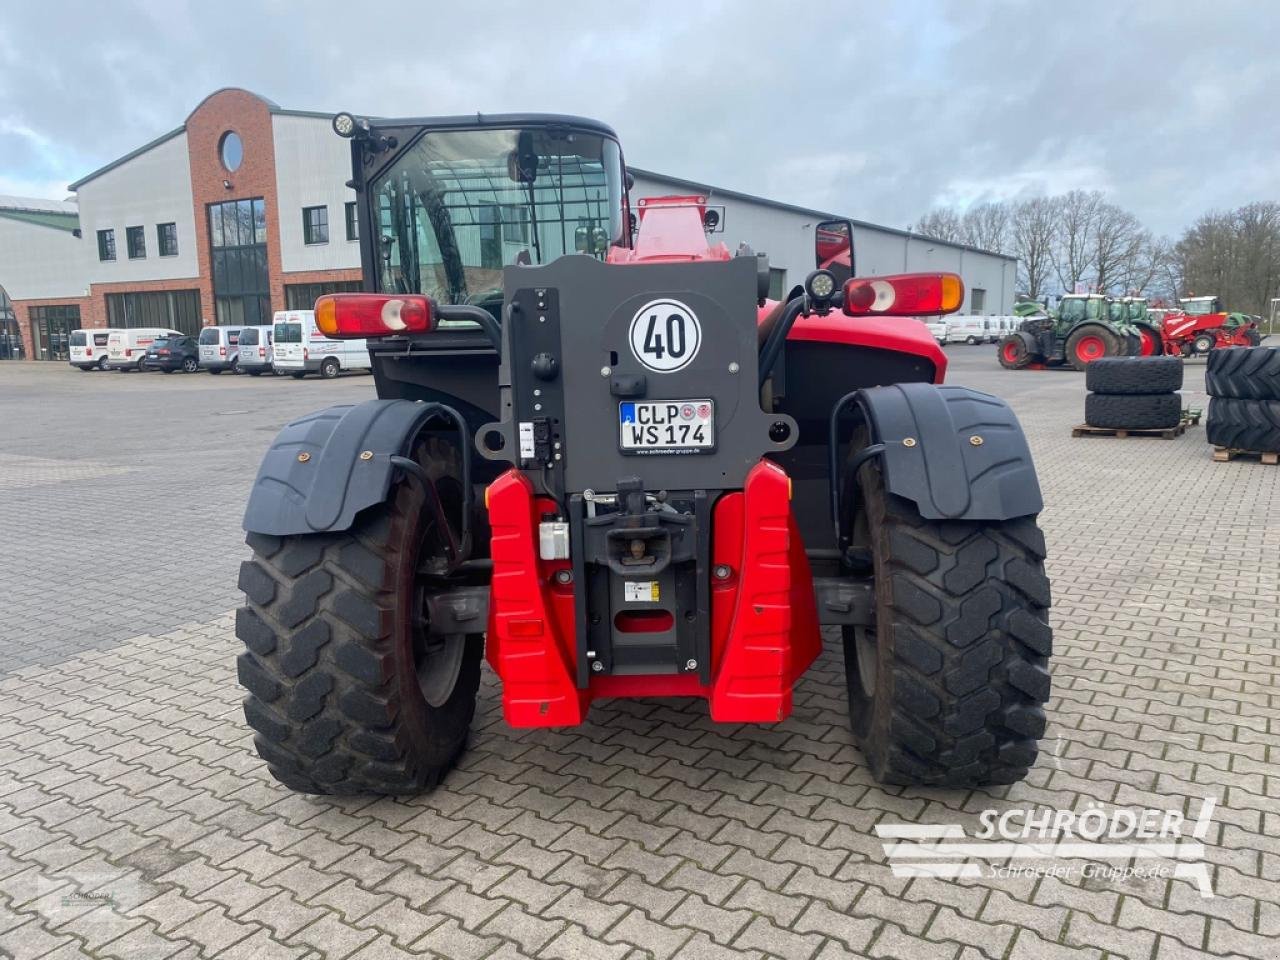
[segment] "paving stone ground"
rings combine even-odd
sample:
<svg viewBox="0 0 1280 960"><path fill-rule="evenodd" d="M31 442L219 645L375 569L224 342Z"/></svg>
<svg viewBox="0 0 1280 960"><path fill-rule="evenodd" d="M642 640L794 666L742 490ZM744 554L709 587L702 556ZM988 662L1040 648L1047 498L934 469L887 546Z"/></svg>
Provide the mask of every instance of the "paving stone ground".
<svg viewBox="0 0 1280 960"><path fill-rule="evenodd" d="M1069 438L1083 408L1083 377L1070 372L1010 373L998 369L991 348L952 347L952 379L1009 397L1028 432L1044 486L1056 636L1050 726L1039 762L1025 783L989 792L884 788L871 781L847 730L842 658L834 641L799 686L793 718L774 726L713 726L700 703L648 700L599 703L579 729L516 731L503 725L495 679L485 672L471 751L441 787L425 797L333 800L294 796L272 781L253 751L239 708L232 629L240 511L261 450L289 416L371 393L367 376L333 383L81 373L48 365L0 364L0 484L5 506L0 609L0 957L585 957L941 958L949 959L1280 957L1280 582L1280 469L1249 462L1212 463L1200 427L1178 440ZM979 811L1105 805L1178 809L1194 819L1205 796L1219 804L1204 843L1215 897L1203 899L1188 879L982 878L951 880L894 877L873 828L878 824L976 824ZM1188 400L1199 405L1202 365L1188 365Z"/></svg>

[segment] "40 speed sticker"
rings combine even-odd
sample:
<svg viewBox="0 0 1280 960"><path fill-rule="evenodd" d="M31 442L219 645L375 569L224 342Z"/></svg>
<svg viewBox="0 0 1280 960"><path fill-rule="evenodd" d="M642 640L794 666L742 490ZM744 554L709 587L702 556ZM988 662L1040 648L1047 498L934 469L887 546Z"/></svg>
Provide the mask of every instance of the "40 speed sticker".
<svg viewBox="0 0 1280 960"><path fill-rule="evenodd" d="M697 317L688 305L673 299L657 299L649 302L639 309L631 322L629 336L631 348L638 361L649 370L660 373L672 373L685 368L696 356L701 344L701 328Z"/></svg>

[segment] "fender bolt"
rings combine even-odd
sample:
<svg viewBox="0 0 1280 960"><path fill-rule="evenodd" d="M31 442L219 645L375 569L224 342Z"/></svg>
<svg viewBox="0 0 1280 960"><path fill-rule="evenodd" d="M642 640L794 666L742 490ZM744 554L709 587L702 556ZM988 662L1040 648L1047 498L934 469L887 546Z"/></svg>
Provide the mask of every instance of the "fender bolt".
<svg viewBox="0 0 1280 960"><path fill-rule="evenodd" d="M693 671L697 669L698 663L696 659L690 659L686 661L685 667L686 671Z"/></svg>
<svg viewBox="0 0 1280 960"><path fill-rule="evenodd" d="M969 438L970 444L976 447L980 446L984 443L984 439L978 435L974 435Z"/></svg>
<svg viewBox="0 0 1280 960"><path fill-rule="evenodd" d="M596 660L592 662L592 672L602 672L604 669L604 664L600 660Z"/></svg>
<svg viewBox="0 0 1280 960"><path fill-rule="evenodd" d="M728 369L729 373L733 374L737 374L740 370L740 365L735 361L728 364Z"/></svg>
<svg viewBox="0 0 1280 960"><path fill-rule="evenodd" d="M718 580L727 580L730 576L732 571L729 565L725 564L715 565L713 572L713 576Z"/></svg>
<svg viewBox="0 0 1280 960"><path fill-rule="evenodd" d="M600 371L600 375L603 377L608 377L612 373L610 366L603 366Z"/></svg>
<svg viewBox="0 0 1280 960"><path fill-rule="evenodd" d="M366 461L371 460L374 456L373 452L369 450L366 450L360 453L360 460Z"/></svg>
<svg viewBox="0 0 1280 960"><path fill-rule="evenodd" d="M917 443L916 439L912 437L908 437L903 439L902 443L904 447L909 447L907 448L915 447Z"/></svg>
<svg viewBox="0 0 1280 960"><path fill-rule="evenodd" d="M306 452L300 452L297 457L298 462L304 463L309 461L311 457L310 453Z"/></svg>
<svg viewBox="0 0 1280 960"><path fill-rule="evenodd" d="M572 572L568 569L560 569L555 574L555 579L557 583L564 584L568 584L572 582L573 578Z"/></svg>

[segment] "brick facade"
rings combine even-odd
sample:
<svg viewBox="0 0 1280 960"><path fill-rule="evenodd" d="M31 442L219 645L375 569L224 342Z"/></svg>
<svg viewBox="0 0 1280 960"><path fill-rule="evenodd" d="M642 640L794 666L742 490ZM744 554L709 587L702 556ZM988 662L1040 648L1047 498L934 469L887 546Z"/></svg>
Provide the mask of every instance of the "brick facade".
<svg viewBox="0 0 1280 960"><path fill-rule="evenodd" d="M20 335L23 343L24 359L35 360L41 359L36 353L35 334L30 310L34 307L51 306L68 306L73 305L79 307L82 327L105 326L105 323L90 323L87 319L90 314L91 297L56 297L52 298L17 300L12 301Z"/></svg>
<svg viewBox="0 0 1280 960"><path fill-rule="evenodd" d="M273 309L283 309L284 301L275 155L272 118L268 104L254 94L238 89L223 89L209 96L192 112L186 123L200 279L202 315L207 325L215 322L210 241L208 226L208 205L227 201L263 197L265 207L270 298ZM223 136L231 130L238 134L243 144L243 161L236 171L227 171L222 163L220 147Z"/></svg>
<svg viewBox="0 0 1280 960"><path fill-rule="evenodd" d="M107 327L107 294L199 289L202 321L206 326L216 322L212 275L212 260L208 205L234 200L263 198L267 231L266 245L271 309L285 309L284 285L362 280L360 268L284 273L282 265L280 221L273 123L270 105L259 97L243 89L229 88L214 92L195 108L185 122L199 276L166 280L92 283L87 296L13 301L27 359L37 359L29 307L48 305L78 305L83 329ZM222 136L233 130L243 142L243 160L235 171L226 170L221 160Z"/></svg>

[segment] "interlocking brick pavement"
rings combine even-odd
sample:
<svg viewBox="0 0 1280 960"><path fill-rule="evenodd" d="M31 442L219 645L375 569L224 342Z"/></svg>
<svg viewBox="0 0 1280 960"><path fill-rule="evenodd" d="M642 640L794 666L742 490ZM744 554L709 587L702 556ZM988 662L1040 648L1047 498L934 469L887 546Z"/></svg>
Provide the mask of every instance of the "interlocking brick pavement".
<svg viewBox="0 0 1280 960"><path fill-rule="evenodd" d="M842 658L834 642L800 684L794 717L776 726L715 726L700 703L640 700L599 703L579 729L519 731L504 726L494 677L485 672L471 751L435 793L411 798L309 798L276 786L254 754L239 708L232 628L239 503L271 430L284 418L329 401L367 395L368 378L320 384L73 374L0 370L0 396L31 414L0 442L0 473L9 497L0 580L8 604L0 624L0 957L745 957L978 959L1280 957L1280 697L1280 598L1274 545L1280 541L1280 470L1253 463L1212 464L1200 428L1178 441L1068 438L1082 408L1083 378L1073 373L1004 373L986 348L953 348L953 379L1010 397L1030 437L1045 491L1056 639L1050 725L1040 760L1025 783L989 792L884 788L871 781L847 732ZM966 821L986 807L1148 805L1194 813L1210 794L1220 805L1206 843L1216 897L1204 900L1185 879L895 879L872 829L878 823ZM195 431L207 420L219 425L184 451L147 451L141 432L122 444L99 436L78 445L68 416L91 396L126 418L183 410ZM82 536L79 512L109 510L132 493L191 512L189 533L117 527ZM117 599L103 608L81 602L86 577ZM1188 366L1189 397L1194 396L1200 365Z"/></svg>

